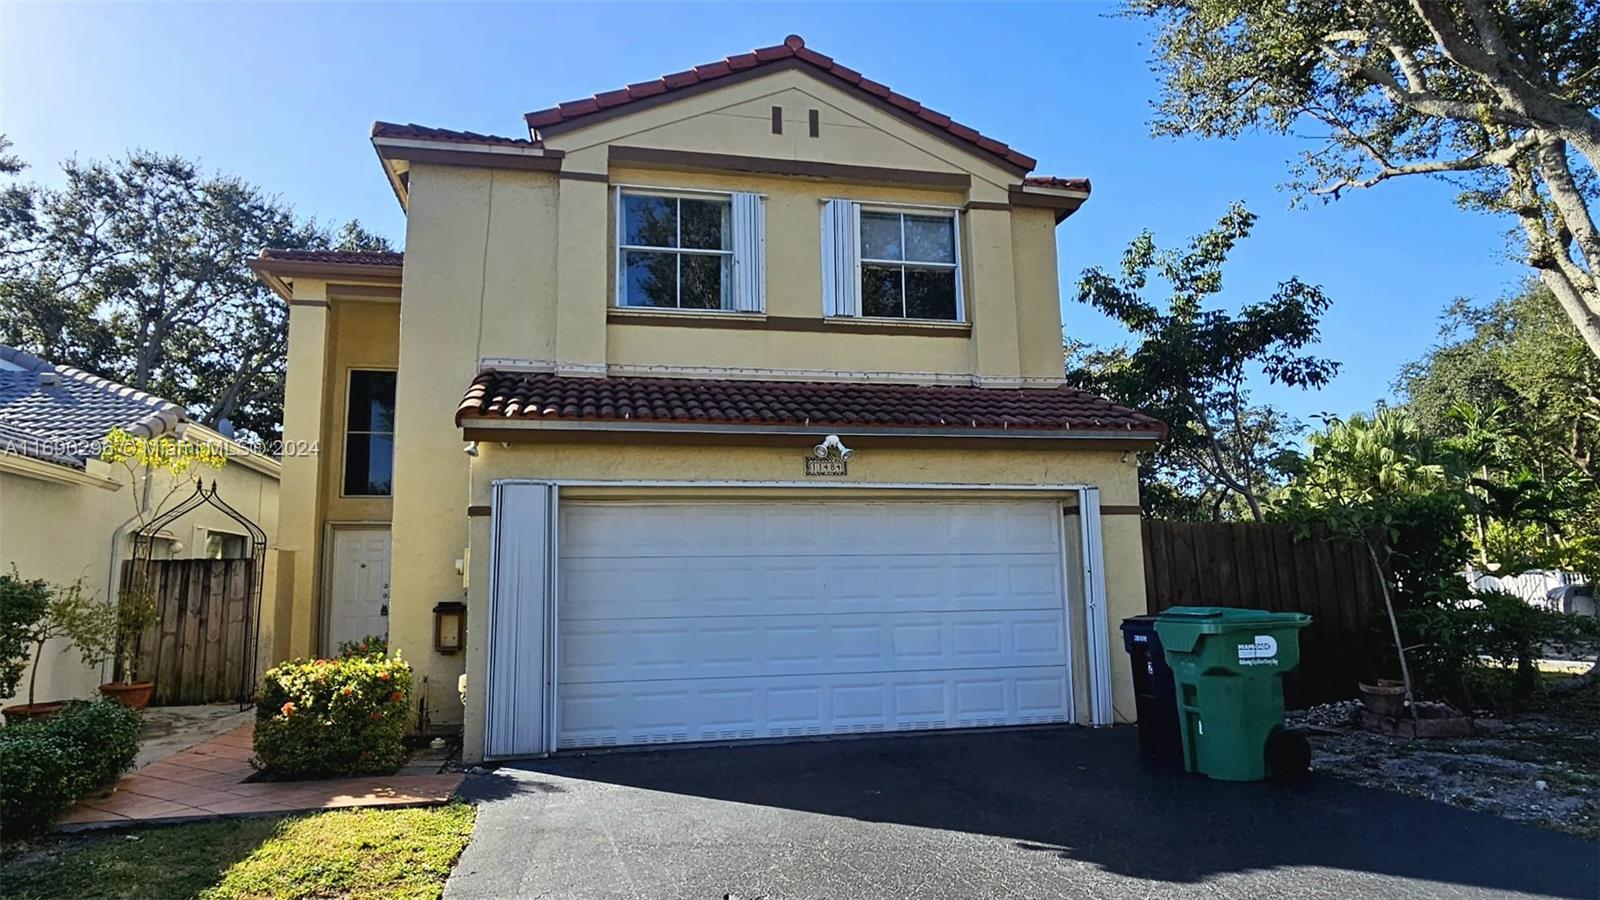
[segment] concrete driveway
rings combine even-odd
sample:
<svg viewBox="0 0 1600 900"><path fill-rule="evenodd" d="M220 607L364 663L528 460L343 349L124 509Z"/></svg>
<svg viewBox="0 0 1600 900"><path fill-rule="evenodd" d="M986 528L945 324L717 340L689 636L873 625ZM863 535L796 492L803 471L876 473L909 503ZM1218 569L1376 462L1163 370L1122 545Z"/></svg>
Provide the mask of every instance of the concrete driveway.
<svg viewBox="0 0 1600 900"><path fill-rule="evenodd" d="M1141 770L1131 729L1054 728L786 744L603 754L509 765L467 781L462 793L482 801L475 835L447 887L446 898L828 898L924 898L1381 897L1600 896L1600 845L1481 814L1316 777L1300 787L1220 783Z"/></svg>

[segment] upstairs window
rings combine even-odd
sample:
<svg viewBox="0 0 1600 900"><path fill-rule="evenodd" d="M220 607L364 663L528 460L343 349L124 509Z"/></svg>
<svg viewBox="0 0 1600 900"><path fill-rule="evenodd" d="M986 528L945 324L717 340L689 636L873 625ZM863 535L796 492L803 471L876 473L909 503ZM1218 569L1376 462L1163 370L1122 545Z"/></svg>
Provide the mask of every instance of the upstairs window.
<svg viewBox="0 0 1600 900"><path fill-rule="evenodd" d="M861 315L871 317L953 320L958 318L956 296L957 271L954 217L917 215L895 212L862 211L861 216Z"/></svg>
<svg viewBox="0 0 1600 900"><path fill-rule="evenodd" d="M625 190L618 192L617 306L627 308L760 312L764 307L764 248L762 197L756 194L681 194Z"/></svg>
<svg viewBox="0 0 1600 900"><path fill-rule="evenodd" d="M825 204L823 214L823 271L825 315L958 322L964 320L958 222L955 210L876 208L836 199Z"/></svg>
<svg viewBox="0 0 1600 900"><path fill-rule="evenodd" d="M390 371L352 370L350 374L348 399L343 480L343 494L347 496L390 496L392 492L396 372Z"/></svg>

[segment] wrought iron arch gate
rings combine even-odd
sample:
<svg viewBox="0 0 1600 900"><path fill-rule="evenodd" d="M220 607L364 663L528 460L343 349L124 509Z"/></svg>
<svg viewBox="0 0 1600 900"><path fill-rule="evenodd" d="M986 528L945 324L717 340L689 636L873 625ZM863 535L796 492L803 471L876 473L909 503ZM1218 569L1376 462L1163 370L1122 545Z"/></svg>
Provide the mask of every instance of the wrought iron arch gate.
<svg viewBox="0 0 1600 900"><path fill-rule="evenodd" d="M244 705L252 700L257 672L259 632L267 536L262 528L220 497L215 480L208 487L198 478L189 497L134 532L132 557L123 564L121 590L148 590L157 607L156 621L139 636L135 667L142 679L155 681L153 705L178 705L232 700ZM237 559L155 559L153 549L163 530L191 512L209 505L246 530L249 541L250 556Z"/></svg>

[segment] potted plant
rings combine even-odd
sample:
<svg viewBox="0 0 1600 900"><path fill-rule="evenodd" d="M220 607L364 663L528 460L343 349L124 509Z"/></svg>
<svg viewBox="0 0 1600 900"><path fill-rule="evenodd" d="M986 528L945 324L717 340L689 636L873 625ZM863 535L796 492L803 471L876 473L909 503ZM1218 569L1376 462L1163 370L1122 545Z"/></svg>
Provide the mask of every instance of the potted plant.
<svg viewBox="0 0 1600 900"><path fill-rule="evenodd" d="M147 706L153 694L154 682L150 680L136 681L137 654L140 638L144 631L158 620L158 609L152 592L144 585L131 586L120 595L117 602L114 634L112 642L119 680L102 684L99 689L103 696L136 710L142 710Z"/></svg>
<svg viewBox="0 0 1600 900"><path fill-rule="evenodd" d="M13 697L30 660L35 628L43 617L50 597L49 586L44 580L24 580L13 565L10 574L0 574L0 696Z"/></svg>
<svg viewBox="0 0 1600 900"><path fill-rule="evenodd" d="M29 678L27 703L5 707L2 711L9 721L46 718L64 707L67 701L35 702L36 683L45 645L53 639L64 638L79 652L85 665L97 666L110 655L116 620L115 610L84 593L82 578L70 584L44 587L47 597L43 612L27 632L27 642L32 644L32 670ZM23 582L31 589L37 589L43 582Z"/></svg>

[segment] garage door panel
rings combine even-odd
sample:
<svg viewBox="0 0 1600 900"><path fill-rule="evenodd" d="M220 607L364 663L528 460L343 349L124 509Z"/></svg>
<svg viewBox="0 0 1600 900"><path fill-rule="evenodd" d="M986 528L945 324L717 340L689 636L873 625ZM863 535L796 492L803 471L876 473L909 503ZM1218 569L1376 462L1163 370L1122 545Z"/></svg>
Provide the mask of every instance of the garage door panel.
<svg viewBox="0 0 1600 900"><path fill-rule="evenodd" d="M1006 548L1017 553L1056 553L1055 521L1060 509L1052 504L1005 501L948 503L887 501L879 503L754 503L568 504L563 511L564 558L579 555L615 558L691 554L735 556L761 555L763 544L779 544L797 553L864 555L905 552L935 555L968 552L974 547Z"/></svg>
<svg viewBox="0 0 1600 900"><path fill-rule="evenodd" d="M1023 666L1065 666L1063 613L1056 611L1002 611L998 612L861 614L623 621L619 620L563 621L559 657L563 684L705 677L741 678L764 674L838 673Z"/></svg>
<svg viewBox="0 0 1600 900"><path fill-rule="evenodd" d="M1066 672L1053 668L1024 669L1004 678L989 670L956 670L938 673L893 673L869 680L856 675L810 676L768 676L750 679L735 686L705 679L658 683L647 690L627 690L618 685L568 685L563 689L558 715L560 748L781 737L1064 722Z"/></svg>
<svg viewBox="0 0 1600 900"><path fill-rule="evenodd" d="M1060 608L1061 573L1059 560L1032 554L994 553L980 558L891 555L876 557L775 556L751 557L734 566L726 559L683 558L603 559L562 557L561 588L564 619L614 619L669 618L690 615L780 615L827 612Z"/></svg>

